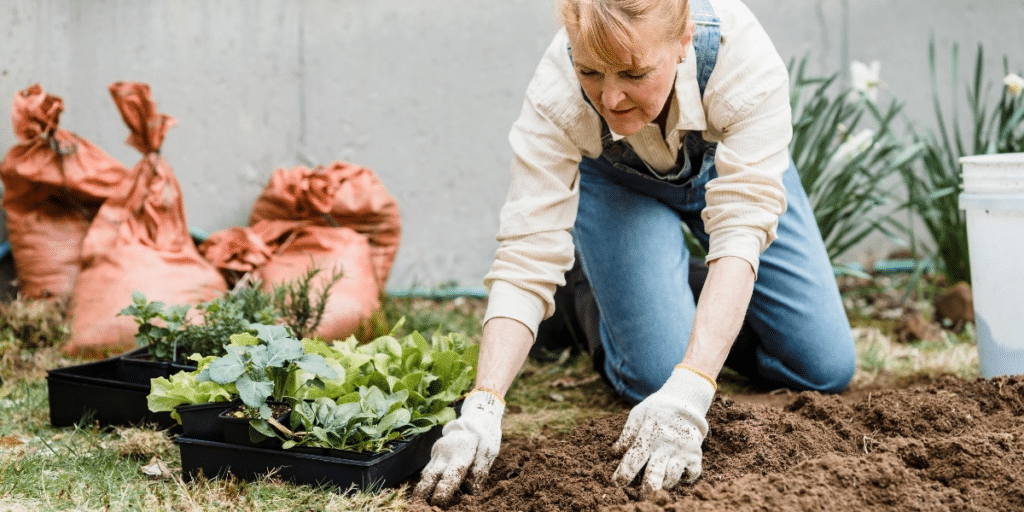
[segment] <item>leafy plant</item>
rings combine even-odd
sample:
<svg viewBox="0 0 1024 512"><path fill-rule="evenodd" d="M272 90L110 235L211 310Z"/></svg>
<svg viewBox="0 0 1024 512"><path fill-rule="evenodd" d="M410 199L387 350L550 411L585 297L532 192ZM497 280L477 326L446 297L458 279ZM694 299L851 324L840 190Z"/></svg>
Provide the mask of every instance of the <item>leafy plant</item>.
<svg viewBox="0 0 1024 512"><path fill-rule="evenodd" d="M1005 87L998 102L993 105L989 100L991 85L983 81L983 47L979 44L974 65L973 80L963 88L971 117L967 122L971 133L963 134L959 112L960 74L959 45L954 44L951 53L951 84L952 100L948 125L941 103L937 77L935 39L929 43L929 63L933 102L938 130L913 134L925 146L921 157L922 173L904 169L902 173L908 192L908 207L923 223L934 244L935 260L950 282L971 281L965 215L958 203L962 188L959 159L964 156L1019 151L1024 150L1024 102L1019 95ZM1004 70L1009 71L1008 61L1004 55Z"/></svg>
<svg viewBox="0 0 1024 512"><path fill-rule="evenodd" d="M793 113L793 136L790 146L790 152L810 201L830 259L835 260L876 232L897 240L908 230L895 216L902 199L892 193L890 182L900 175L901 170L910 169L921 149L921 144L907 144L895 134L894 123L903 106L894 101L885 109L880 109L868 95L847 86L834 94L829 92L835 85L836 76L824 77L806 76L806 57L797 64L789 63L792 77L791 102Z"/></svg>
<svg viewBox="0 0 1024 512"><path fill-rule="evenodd" d="M363 452L382 451L387 443L404 436L409 436L426 431L431 427L411 428L411 412L406 403L408 396L407 391L386 395L376 386L358 388L358 400L340 403L322 397L312 401L299 402L293 410L292 421L293 428L300 428L305 432L300 441L288 440L282 446L287 449L300 444Z"/></svg>
<svg viewBox="0 0 1024 512"><path fill-rule="evenodd" d="M147 398L148 409L154 412L168 411L174 419L180 423L181 419L176 409L179 405L190 405L220 402L228 402L238 395L237 389L233 383L221 384L199 377L216 358L212 356L201 356L194 354L190 359L197 362L197 369L191 372L181 371L174 374L167 378L159 377L151 380L151 390Z"/></svg>
<svg viewBox="0 0 1024 512"><path fill-rule="evenodd" d="M271 417L271 409L267 404L267 400L284 401L286 385L295 381L298 370L302 369L314 376L310 383L323 387L323 379L334 379L339 375L320 354L306 354L302 342L291 336L287 329L282 326L273 326L254 324L257 336L244 332L231 336L231 344L225 346L226 354L214 360L196 378L200 381L209 380L221 385L234 385L243 403L252 410L259 410L259 417L265 420Z"/></svg>
<svg viewBox="0 0 1024 512"><path fill-rule="evenodd" d="M154 379L149 401L151 411L173 411L178 405L230 400L238 396L250 411L258 411L251 423L251 435L282 437L285 448L307 445L362 451L381 451L391 441L416 435L456 418L453 404L474 380L478 346L459 334L434 334L429 340L416 331L399 339L392 336L403 324L400 319L391 334L379 337L368 343L361 343L354 337L330 343L317 339L295 339L285 326L253 325L254 335L246 331L232 335L222 357L192 355L199 367L193 372L181 372L168 379ZM268 401L280 401L292 406L290 428L273 421Z"/></svg>
<svg viewBox="0 0 1024 512"><path fill-rule="evenodd" d="M330 345L318 340L304 340L307 352L322 354L328 360L343 368L338 380L326 380L323 387L296 386L292 395L295 399L290 428L278 426L278 433L266 425L254 425L265 435L277 435L283 438L285 448L301 445L360 451L381 451L392 440L410 437L452 420L457 416L452 405L467 388L474 377L478 346L459 334L435 335L429 341L417 331L399 339L387 334L362 345L353 337Z"/></svg>
<svg viewBox="0 0 1024 512"><path fill-rule="evenodd" d="M243 288L195 306L196 315L201 321L191 321L189 312L192 308L188 305L165 306L162 302L147 300L144 294L134 291L132 304L121 311L121 315L133 316L139 327L135 338L139 346L147 346L154 359L158 361L184 362L190 354L224 355L224 344L232 334L248 331L252 324L273 324L280 316L273 306L271 295L254 288Z"/></svg>

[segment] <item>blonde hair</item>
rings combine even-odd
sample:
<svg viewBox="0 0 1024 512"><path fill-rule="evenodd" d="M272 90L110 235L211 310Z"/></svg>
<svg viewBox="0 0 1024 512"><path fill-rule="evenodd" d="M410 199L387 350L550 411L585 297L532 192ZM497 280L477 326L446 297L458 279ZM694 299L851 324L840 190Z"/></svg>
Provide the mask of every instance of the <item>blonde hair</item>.
<svg viewBox="0 0 1024 512"><path fill-rule="evenodd" d="M576 40L592 49L595 55L605 63L615 66L629 65L634 63L621 62L618 49L625 48L633 55L637 55L638 39L633 23L652 18L661 21L666 29L665 38L680 39L686 31L690 16L688 0L558 0L561 4L561 13L562 21L568 31L576 36Z"/></svg>

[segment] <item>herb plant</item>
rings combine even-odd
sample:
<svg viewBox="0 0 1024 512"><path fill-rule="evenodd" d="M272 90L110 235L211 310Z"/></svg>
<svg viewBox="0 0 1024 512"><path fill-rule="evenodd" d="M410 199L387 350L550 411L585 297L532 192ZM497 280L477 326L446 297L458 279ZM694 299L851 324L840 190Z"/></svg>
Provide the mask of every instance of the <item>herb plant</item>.
<svg viewBox="0 0 1024 512"><path fill-rule="evenodd" d="M257 289L244 288L195 306L195 314L190 315L190 305L165 306L162 302L147 300L144 294L137 292L133 293L133 302L119 314L132 316L139 325L136 340L139 346L147 346L154 360L184 363L192 353L217 356L224 354L224 344L232 334L249 331L251 324L272 324L281 316L274 307L270 295ZM193 315L200 320L192 320Z"/></svg>
<svg viewBox="0 0 1024 512"><path fill-rule="evenodd" d="M344 276L341 269L334 269L320 290L314 294L312 281L323 270L312 265L304 275L293 281L283 283L275 286L272 299L275 309L281 313L283 323L289 327L296 338L301 339L305 338L315 331L323 319L331 287Z"/></svg>

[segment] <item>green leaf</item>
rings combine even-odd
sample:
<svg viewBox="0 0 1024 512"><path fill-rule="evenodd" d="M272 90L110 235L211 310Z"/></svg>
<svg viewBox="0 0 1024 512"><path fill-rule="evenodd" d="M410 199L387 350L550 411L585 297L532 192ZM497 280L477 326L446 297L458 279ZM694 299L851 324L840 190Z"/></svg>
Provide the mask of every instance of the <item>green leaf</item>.
<svg viewBox="0 0 1024 512"><path fill-rule="evenodd" d="M209 370L209 376L211 380L220 384L227 384L236 381L245 371L246 367L242 357L244 350L243 348L230 346L227 349L228 353L210 363Z"/></svg>
<svg viewBox="0 0 1024 512"><path fill-rule="evenodd" d="M367 388L361 388L360 393L361 397L360 401L363 406L363 410L374 412L378 417L383 416L387 411L389 405L382 390L376 386L372 386Z"/></svg>
<svg viewBox="0 0 1024 512"><path fill-rule="evenodd" d="M254 420L250 421L250 426L258 432L264 436L268 438L276 437L277 433L271 425L264 419Z"/></svg>
<svg viewBox="0 0 1024 512"><path fill-rule="evenodd" d="M385 432L407 426L411 418L411 411L404 408L399 408L382 417L377 427L378 431Z"/></svg>
<svg viewBox="0 0 1024 512"><path fill-rule="evenodd" d="M339 377L338 373L328 365L326 360L321 356L317 354L305 354L295 361L299 368L324 379L335 379Z"/></svg>
<svg viewBox="0 0 1024 512"><path fill-rule="evenodd" d="M430 370L443 381L447 382L453 380L462 371L463 367L462 359L458 353L453 352L441 352L433 354L434 363Z"/></svg>
<svg viewBox="0 0 1024 512"><path fill-rule="evenodd" d="M303 345L300 341L293 338L283 337L273 337L268 341L266 350L268 358L266 366L275 367L282 367L290 362L303 357L304 353Z"/></svg>
<svg viewBox="0 0 1024 512"><path fill-rule="evenodd" d="M260 344L260 339L253 335L247 332L231 334L229 338L230 345L245 346L254 346Z"/></svg>
<svg viewBox="0 0 1024 512"><path fill-rule="evenodd" d="M401 359L402 355L402 346L393 336L381 336L373 341L376 351L382 353L386 353L396 358Z"/></svg>
<svg viewBox="0 0 1024 512"><path fill-rule="evenodd" d="M285 338L291 338L291 334L286 327L279 325L268 325L255 323L250 325L249 327L257 332L257 338L266 343L269 343L275 340Z"/></svg>
<svg viewBox="0 0 1024 512"><path fill-rule="evenodd" d="M273 383L269 381L254 381L247 375L242 375L235 383L237 387L240 397L247 406L254 407L259 407L264 405L267 399L273 392Z"/></svg>

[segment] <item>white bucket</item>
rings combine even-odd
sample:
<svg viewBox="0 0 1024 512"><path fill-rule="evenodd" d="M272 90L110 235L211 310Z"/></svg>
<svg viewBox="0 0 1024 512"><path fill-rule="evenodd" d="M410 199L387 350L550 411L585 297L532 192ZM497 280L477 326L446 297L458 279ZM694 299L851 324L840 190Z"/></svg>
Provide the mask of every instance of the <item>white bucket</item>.
<svg viewBox="0 0 1024 512"><path fill-rule="evenodd" d="M1024 152L964 157L960 159L964 189L959 198L959 205L966 215L967 230L980 371L982 378L1024 374L1024 160Z"/></svg>

